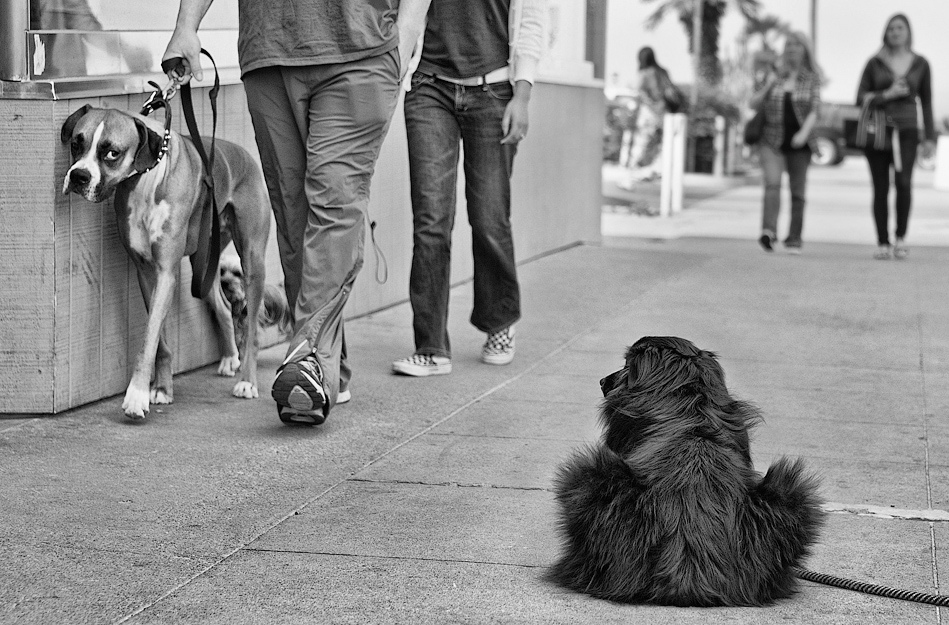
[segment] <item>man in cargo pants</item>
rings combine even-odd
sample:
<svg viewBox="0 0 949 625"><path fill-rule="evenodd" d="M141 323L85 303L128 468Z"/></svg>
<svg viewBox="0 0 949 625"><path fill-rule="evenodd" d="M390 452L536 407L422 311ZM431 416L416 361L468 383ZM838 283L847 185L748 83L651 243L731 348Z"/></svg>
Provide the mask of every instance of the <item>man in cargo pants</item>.
<svg viewBox="0 0 949 625"><path fill-rule="evenodd" d="M342 312L362 262L371 176L400 91L400 80L421 31L430 0L292 0L239 0L239 63L277 228L277 237L288 302L294 307L295 324L287 355L277 372L272 391L282 422L315 425L323 423L333 405L349 400L350 369L346 362ZM213 0L181 0L176 27L163 58L183 57L187 71L201 79L197 28Z"/></svg>

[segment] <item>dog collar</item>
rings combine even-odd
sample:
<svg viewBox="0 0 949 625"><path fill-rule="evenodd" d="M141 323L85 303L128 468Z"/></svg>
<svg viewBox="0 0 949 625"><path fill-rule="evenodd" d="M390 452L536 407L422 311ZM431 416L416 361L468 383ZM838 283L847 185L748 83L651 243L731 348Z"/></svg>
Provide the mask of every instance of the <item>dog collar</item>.
<svg viewBox="0 0 949 625"><path fill-rule="evenodd" d="M138 172L140 174L146 173L158 165L164 157L169 148L171 132L172 115L170 106L168 104L169 100L174 97L177 88L174 84L163 91L156 83L149 81L150 85L154 86L156 90L143 105L140 114L147 116L160 107L165 109L164 132L162 142L155 162L150 166Z"/></svg>
<svg viewBox="0 0 949 625"><path fill-rule="evenodd" d="M155 167L161 162L168 150L169 146L171 132L169 127L166 126L164 131L162 143L156 160L152 165L138 172L140 174L146 173Z"/></svg>

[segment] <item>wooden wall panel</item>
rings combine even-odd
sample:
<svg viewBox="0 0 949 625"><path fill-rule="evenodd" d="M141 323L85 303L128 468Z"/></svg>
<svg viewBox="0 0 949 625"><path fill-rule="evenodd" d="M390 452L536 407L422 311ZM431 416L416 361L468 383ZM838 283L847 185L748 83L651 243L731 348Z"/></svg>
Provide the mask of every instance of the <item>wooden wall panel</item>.
<svg viewBox="0 0 949 625"><path fill-rule="evenodd" d="M6 395L17 399L9 403L12 412L50 412L53 408L54 375L53 344L55 275L54 271L53 224L49 209L55 200L51 186L52 164L49 128L53 105L49 102L20 103L0 100L0 264L0 365L0 378Z"/></svg>

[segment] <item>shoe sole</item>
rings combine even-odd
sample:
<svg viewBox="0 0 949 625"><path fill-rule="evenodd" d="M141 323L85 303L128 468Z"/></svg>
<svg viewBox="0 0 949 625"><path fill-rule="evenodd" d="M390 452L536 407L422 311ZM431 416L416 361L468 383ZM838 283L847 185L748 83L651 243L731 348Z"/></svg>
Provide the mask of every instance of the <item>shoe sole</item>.
<svg viewBox="0 0 949 625"><path fill-rule="evenodd" d="M512 362L514 358L514 353L512 352L508 354L493 354L491 355L483 354L481 359L483 363L493 365L506 365Z"/></svg>
<svg viewBox="0 0 949 625"><path fill-rule="evenodd" d="M438 364L427 367L418 366L407 363L399 363L397 362L392 365L392 372L413 377L427 377L437 375L443 375L450 374L452 369L451 363L445 364Z"/></svg>
<svg viewBox="0 0 949 625"><path fill-rule="evenodd" d="M325 398L318 380L314 380L295 363L287 363L278 374L274 381L272 389L272 397L278 405L278 414L284 423L318 425L326 421L322 409L325 403ZM304 386L309 386L312 390L308 391Z"/></svg>
<svg viewBox="0 0 949 625"><path fill-rule="evenodd" d="M323 410L299 412L292 408L282 406L278 406L278 416L283 423L290 425L305 425L309 426L320 425L324 423L326 418L322 411Z"/></svg>

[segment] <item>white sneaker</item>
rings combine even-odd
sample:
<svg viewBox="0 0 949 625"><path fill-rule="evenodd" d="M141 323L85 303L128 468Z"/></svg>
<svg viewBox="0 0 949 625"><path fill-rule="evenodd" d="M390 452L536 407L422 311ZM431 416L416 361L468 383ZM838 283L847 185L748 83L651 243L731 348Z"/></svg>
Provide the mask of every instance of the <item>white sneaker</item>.
<svg viewBox="0 0 949 625"><path fill-rule="evenodd" d="M506 365L513 361L515 352L514 325L497 332L489 334L482 350L482 361L487 364L496 365Z"/></svg>
<svg viewBox="0 0 949 625"><path fill-rule="evenodd" d="M336 404L337 405L348 403L352 399L352 395L350 390L346 389L347 390L341 390L338 394Z"/></svg>
<svg viewBox="0 0 949 625"><path fill-rule="evenodd" d="M397 360L392 363L392 372L415 377L423 377L435 375L444 375L450 373L452 367L450 359L446 357L423 354L415 354L410 357Z"/></svg>

